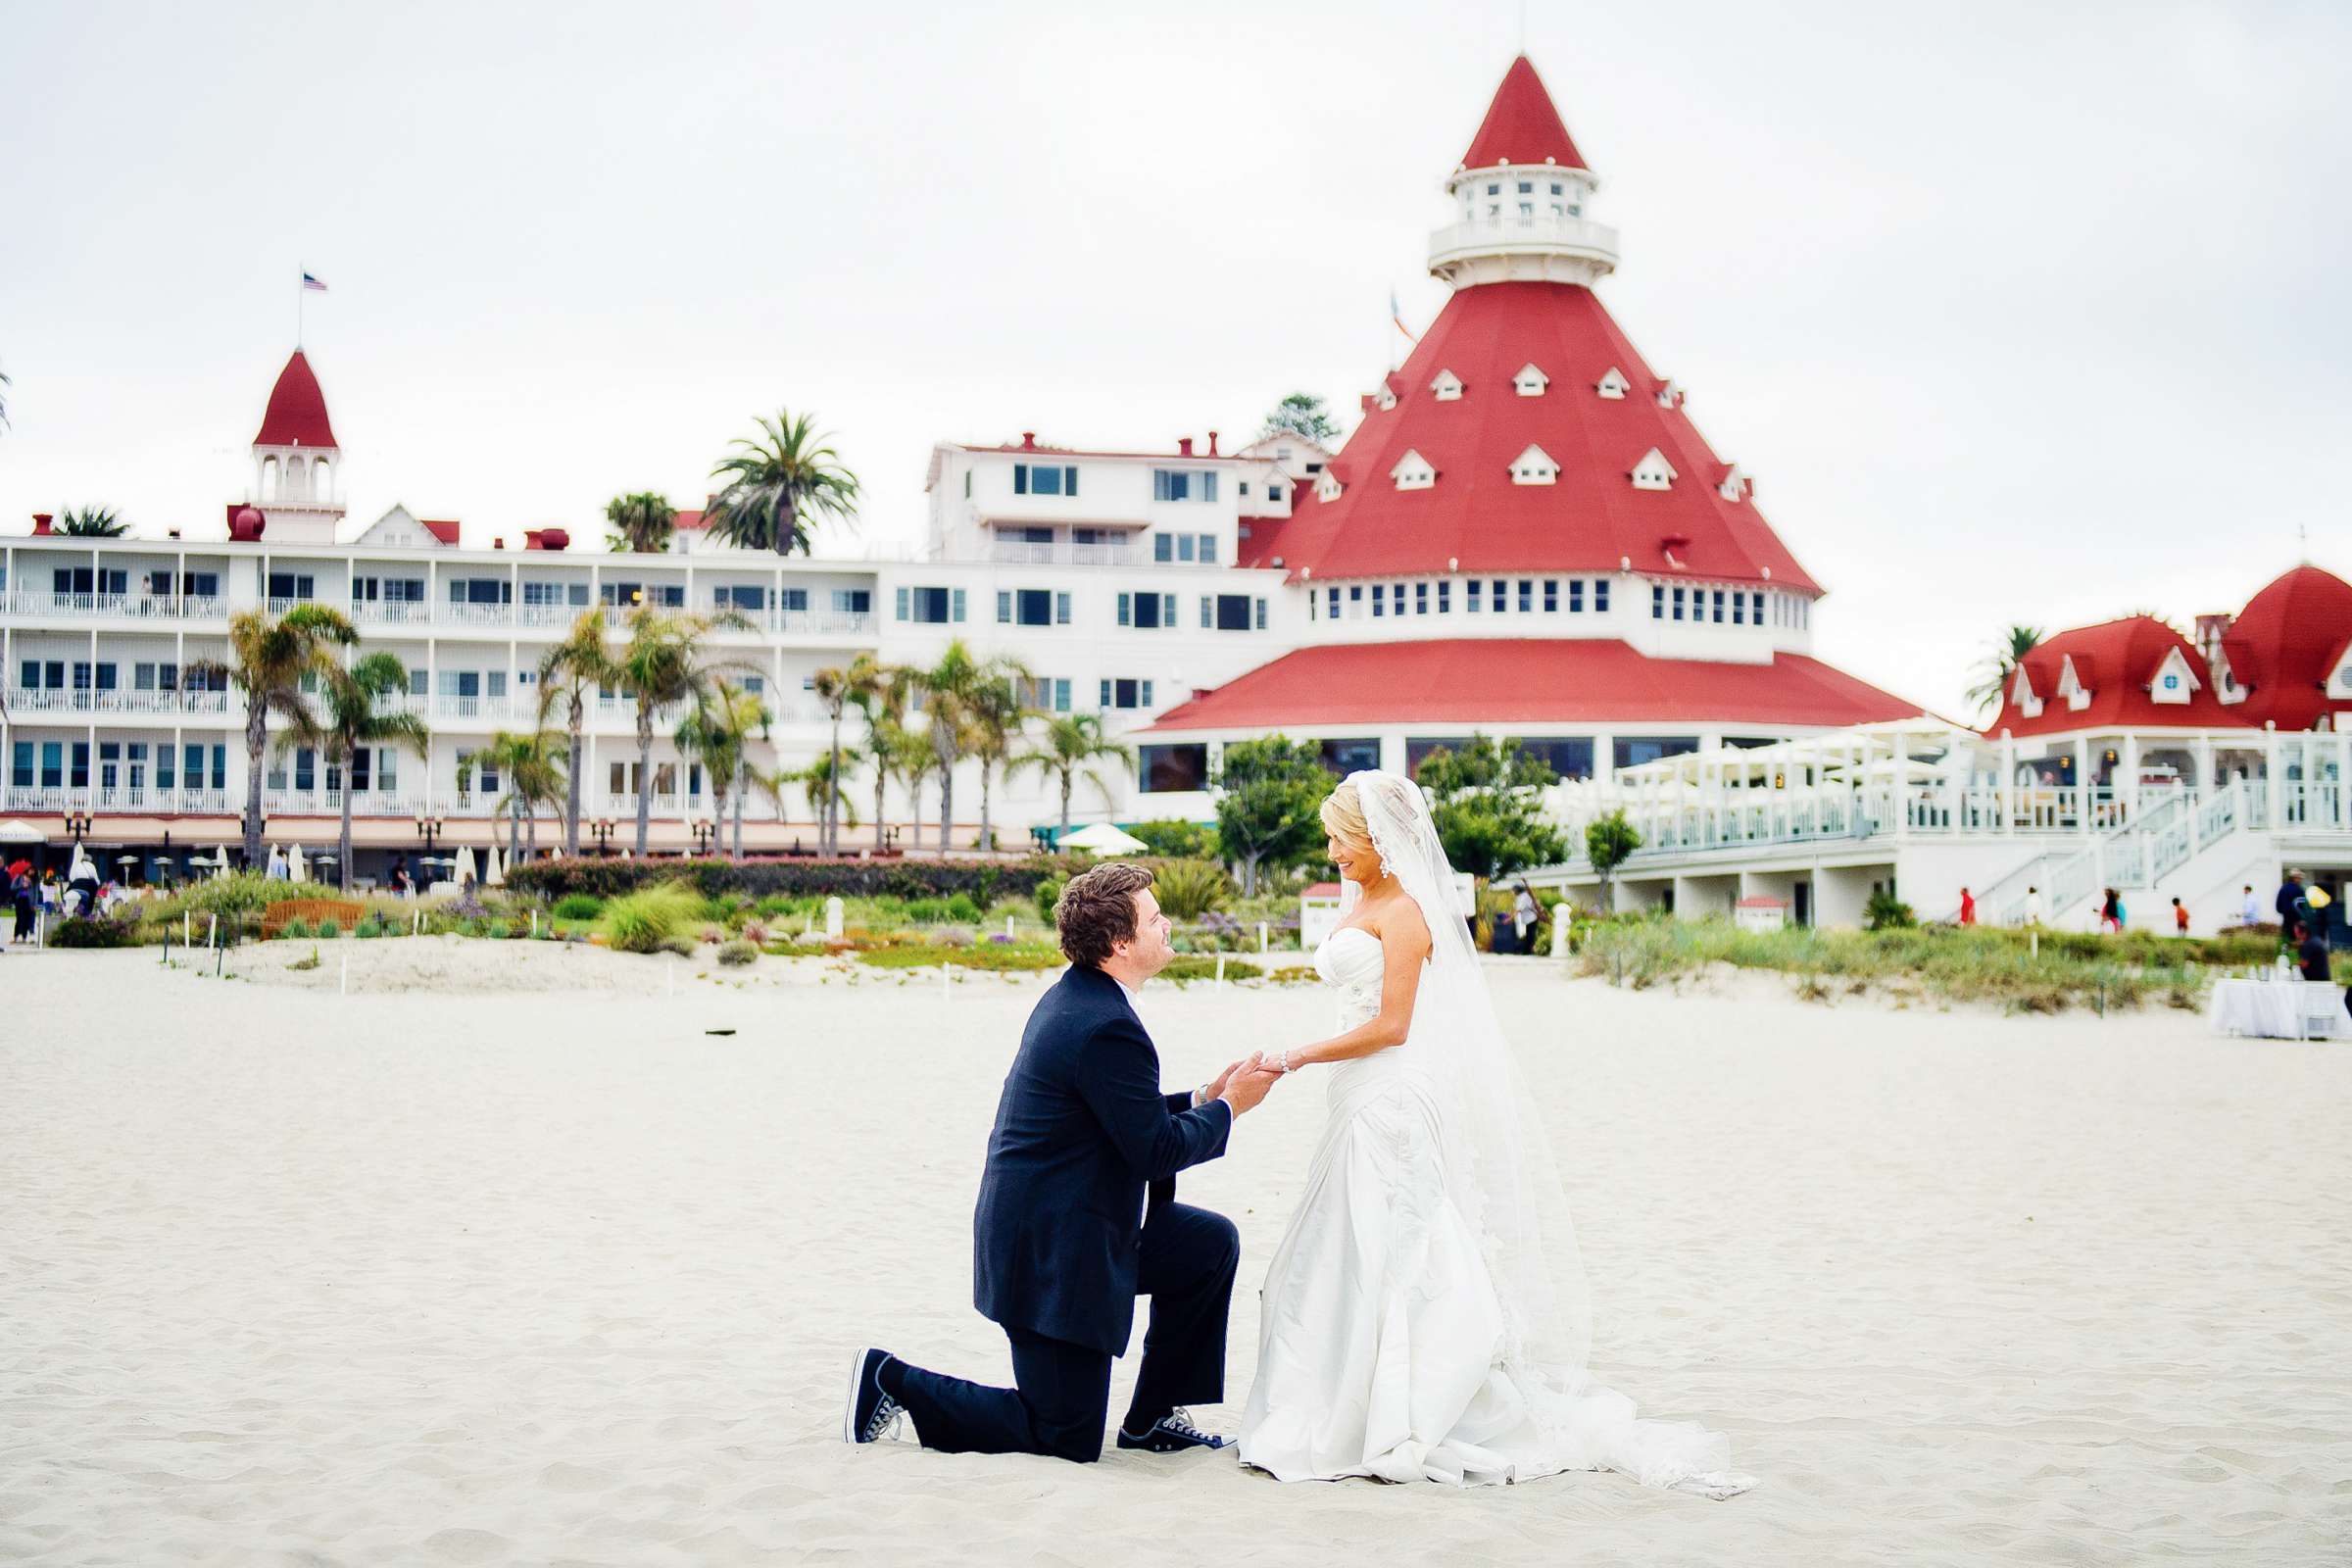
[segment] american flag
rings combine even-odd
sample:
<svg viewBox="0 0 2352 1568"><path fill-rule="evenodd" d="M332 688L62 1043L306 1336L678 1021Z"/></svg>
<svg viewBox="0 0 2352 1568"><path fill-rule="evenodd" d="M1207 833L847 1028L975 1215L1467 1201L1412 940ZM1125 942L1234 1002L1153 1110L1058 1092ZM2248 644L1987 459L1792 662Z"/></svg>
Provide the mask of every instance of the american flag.
<svg viewBox="0 0 2352 1568"><path fill-rule="evenodd" d="M1396 292L1393 287L1390 301L1393 323L1398 331L1410 341L1417 343L1418 337L1402 321L1400 306Z"/></svg>
<svg viewBox="0 0 2352 1568"><path fill-rule="evenodd" d="M304 290L322 292L327 291L327 285L306 270L302 275L302 286Z"/></svg>

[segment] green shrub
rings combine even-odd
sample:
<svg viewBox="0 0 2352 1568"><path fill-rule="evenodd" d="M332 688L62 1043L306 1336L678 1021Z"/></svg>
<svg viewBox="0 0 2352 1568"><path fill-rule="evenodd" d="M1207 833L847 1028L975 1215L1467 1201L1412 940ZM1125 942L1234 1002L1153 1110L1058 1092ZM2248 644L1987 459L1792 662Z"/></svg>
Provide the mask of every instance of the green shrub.
<svg viewBox="0 0 2352 1568"><path fill-rule="evenodd" d="M380 938L385 935L388 926L379 916L371 912L360 921L354 932L355 939L368 940Z"/></svg>
<svg viewBox="0 0 2352 1568"><path fill-rule="evenodd" d="M1055 924L1054 910L1061 893L1067 884L1067 877L1054 877L1039 880L1032 893L1041 921L1051 928Z"/></svg>
<svg viewBox="0 0 2352 1568"><path fill-rule="evenodd" d="M555 917L569 921L594 921L602 916L606 907L605 901L584 893L570 893L556 901L552 911Z"/></svg>
<svg viewBox="0 0 2352 1568"><path fill-rule="evenodd" d="M718 948L715 957L720 964L730 966L742 966L754 963L759 956L760 948L750 941L738 940L725 943Z"/></svg>
<svg viewBox="0 0 2352 1568"><path fill-rule="evenodd" d="M339 923L331 917L319 921L315 933L318 938L335 939L341 936Z"/></svg>
<svg viewBox="0 0 2352 1568"><path fill-rule="evenodd" d="M1213 861L1178 859L1158 862L1153 865L1154 879L1152 890L1162 911L1175 920L1195 920L1221 906L1230 895L1231 885L1224 868Z"/></svg>
<svg viewBox="0 0 2352 1568"><path fill-rule="evenodd" d="M1029 897L1043 878L1068 876L1085 863L1077 857L1036 858L1012 863L952 859L910 861L887 859L751 859L740 864L719 858L641 860L581 857L531 861L509 871L509 887L519 893L554 900L580 893L608 900L671 881L684 881L704 898L734 893L758 900L774 896L802 900L843 897L947 898L963 892L982 909L1004 896Z"/></svg>
<svg viewBox="0 0 2352 1568"><path fill-rule="evenodd" d="M651 953L662 951L701 914L702 900L691 888L679 883L660 883L614 899L607 906L605 920L611 948L618 952ZM687 941L685 951L691 956L695 946Z"/></svg>
<svg viewBox="0 0 2352 1568"><path fill-rule="evenodd" d="M314 933L308 921L299 916L286 922L279 932L280 938L291 939L310 939Z"/></svg>
<svg viewBox="0 0 2352 1568"><path fill-rule="evenodd" d="M859 952L855 956L859 963L884 968L935 967L944 964L985 971L1021 971L1058 969L1068 961L1057 950L1014 944L986 943L956 950L932 944L906 944Z"/></svg>
<svg viewBox="0 0 2352 1568"><path fill-rule="evenodd" d="M1173 859L1214 859L1217 856L1217 841L1214 826L1178 819L1162 819L1138 823L1125 830L1145 845L1147 855Z"/></svg>
<svg viewBox="0 0 2352 1568"><path fill-rule="evenodd" d="M289 970L302 971L317 970L320 965L321 960L318 949L315 945L308 957L294 962L288 965Z"/></svg>
<svg viewBox="0 0 2352 1568"><path fill-rule="evenodd" d="M698 944L691 939L683 936L673 936L664 940L659 951L679 956L694 958L701 956Z"/></svg>
<svg viewBox="0 0 2352 1568"><path fill-rule="evenodd" d="M1213 956L1180 956L1159 972L1160 977L1178 982L1214 979L1218 972L1219 958ZM1261 972L1256 963L1235 958L1224 958L1223 963L1224 977L1229 980L1257 978Z"/></svg>
<svg viewBox="0 0 2352 1568"><path fill-rule="evenodd" d="M62 949L115 949L138 946L137 928L129 921L105 917L89 918L71 916L63 918L48 926L45 939L47 946Z"/></svg>
<svg viewBox="0 0 2352 1568"><path fill-rule="evenodd" d="M1865 928L1872 931L1884 931L1916 926L1918 922L1911 906L1899 899L1891 890L1883 887L1873 891L1866 906L1864 921Z"/></svg>

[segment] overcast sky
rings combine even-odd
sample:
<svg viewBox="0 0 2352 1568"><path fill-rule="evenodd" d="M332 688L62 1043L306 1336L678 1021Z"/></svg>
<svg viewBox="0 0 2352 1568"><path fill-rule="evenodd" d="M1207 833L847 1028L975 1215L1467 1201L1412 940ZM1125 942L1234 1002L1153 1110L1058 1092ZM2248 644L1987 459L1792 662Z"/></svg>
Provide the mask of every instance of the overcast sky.
<svg viewBox="0 0 2352 1568"><path fill-rule="evenodd" d="M1444 303L1423 263L1450 171L1518 43L1517 2L953 6L658 5L9 4L0 62L0 357L14 428L0 434L0 530L82 501L114 504L142 531L218 527L294 328L297 270L318 274L306 336L347 456L355 519L392 505L464 520L468 544L553 522L593 538L612 493L652 487L693 506L727 442L779 404L815 412L868 490L863 536L895 542L920 528L925 456L938 438L1166 447L1180 434L1246 433L1282 393L1311 389L1347 414L1385 366L1389 289L1420 324ZM1596 215L1621 228L1624 262L1601 295L1722 455L1756 473L1762 510L1831 595L1814 620L1820 653L1871 680L1948 710L1999 627L2233 608L2301 554L2352 576L2351 8L2340 4L1529 4L1525 41L1602 187Z"/></svg>

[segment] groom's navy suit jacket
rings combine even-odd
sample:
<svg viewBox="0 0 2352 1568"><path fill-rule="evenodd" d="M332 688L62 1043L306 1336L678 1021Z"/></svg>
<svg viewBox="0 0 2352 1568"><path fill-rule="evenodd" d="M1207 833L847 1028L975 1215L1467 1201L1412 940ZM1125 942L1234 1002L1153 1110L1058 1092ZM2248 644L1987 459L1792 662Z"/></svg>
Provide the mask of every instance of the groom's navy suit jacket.
<svg viewBox="0 0 2352 1568"><path fill-rule="evenodd" d="M1003 1091L979 1193L974 1225L974 1301L979 1312L1004 1326L1121 1355L1130 1340L1147 1191L1153 1210L1173 1199L1174 1172L1224 1152L1232 1109L1221 1101L1189 1110L1190 1094L1162 1095L1156 1052L1118 982L1097 969L1075 964L1043 997L1031 1015Z"/></svg>

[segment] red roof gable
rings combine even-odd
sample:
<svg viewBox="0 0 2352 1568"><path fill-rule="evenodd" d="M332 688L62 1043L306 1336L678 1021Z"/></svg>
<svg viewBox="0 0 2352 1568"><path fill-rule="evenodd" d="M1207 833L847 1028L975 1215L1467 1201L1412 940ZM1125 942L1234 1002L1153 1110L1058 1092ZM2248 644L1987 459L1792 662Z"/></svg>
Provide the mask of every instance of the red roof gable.
<svg viewBox="0 0 2352 1568"><path fill-rule="evenodd" d="M1803 655L1780 654L1768 665L1649 658L1616 639L1482 639L1472 638L1313 647L1294 652L1163 713L1152 731L1344 724L1450 723L1724 722L1768 726L1837 727L1922 715L1924 710Z"/></svg>
<svg viewBox="0 0 2352 1568"><path fill-rule="evenodd" d="M707 527L706 510L680 510L675 513L673 525L675 531L690 531L701 530Z"/></svg>
<svg viewBox="0 0 2352 1568"><path fill-rule="evenodd" d="M271 391L255 446L299 446L313 448L337 448L320 386L303 352L297 348L284 367Z"/></svg>
<svg viewBox="0 0 2352 1568"><path fill-rule="evenodd" d="M460 523L456 520L437 520L419 519L419 524L444 546L457 546L460 541Z"/></svg>
<svg viewBox="0 0 2352 1568"><path fill-rule="evenodd" d="M1444 572L1457 559L1460 570L1618 570L1623 560L1638 571L1750 582L1820 592L1749 500L1726 501L1717 489L1724 466L1680 406L1660 407L1653 374L1593 293L1578 284L1499 281L1457 290L1396 376L1397 406L1370 409L1328 470L1346 489L1328 504L1302 484L1291 519L1254 527L1240 553L1243 565L1282 564L1293 574L1338 577ZM1533 443L1561 470L1550 485L1515 484L1509 466ZM1667 490L1637 489L1630 472L1654 446L1679 474ZM1439 471L1430 487L1398 492L1389 473L1409 449ZM1531 362L1550 379L1543 396L1521 397L1512 380ZM1441 402L1429 388L1442 369L1465 383L1460 397ZM1595 388L1612 368L1633 383L1623 398L1603 398Z"/></svg>
<svg viewBox="0 0 2352 1568"><path fill-rule="evenodd" d="M2076 731L2090 727L2181 728L2232 727L2246 723L2242 710L2223 707L2214 695L2206 662L2182 635L2150 616L2141 615L2061 632L2036 645L2021 662L2041 710L2030 717L2016 705L2013 675L1999 713L1984 732L1990 737L2005 729L2018 736ZM2149 692L2169 655L2180 651L2198 686L2185 703L2158 703ZM2063 669L2071 659L2078 682L2090 693L2088 705L2077 710L2057 694Z"/></svg>
<svg viewBox="0 0 2352 1568"><path fill-rule="evenodd" d="M2275 721L2280 730L2309 730L2322 713L2346 711L2351 706L2326 696L2332 661L2352 639L2352 585L2321 568L2304 564L2279 576L2254 596L2222 638L2231 676L2250 691L2246 701L2230 709L2241 724Z"/></svg>
<svg viewBox="0 0 2352 1568"><path fill-rule="evenodd" d="M1588 167L1572 142L1552 101L1528 58L1522 54L1511 63L1462 162L1462 167L1475 169L1503 164L1531 165L1547 163L1582 169Z"/></svg>

